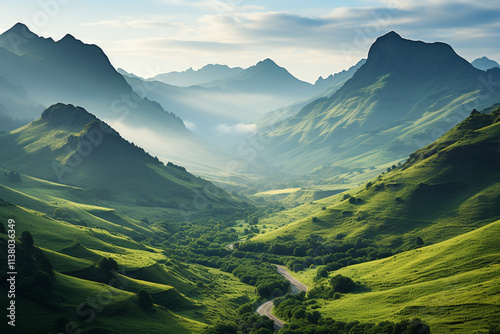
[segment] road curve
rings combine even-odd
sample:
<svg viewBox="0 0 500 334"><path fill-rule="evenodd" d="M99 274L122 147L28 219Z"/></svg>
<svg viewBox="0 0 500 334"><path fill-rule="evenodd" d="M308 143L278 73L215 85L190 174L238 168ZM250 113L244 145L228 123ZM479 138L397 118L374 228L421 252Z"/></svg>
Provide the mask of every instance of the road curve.
<svg viewBox="0 0 500 334"><path fill-rule="evenodd" d="M300 282L292 276L286 267L279 265L275 265L277 268L277 272L290 281L291 290L291 294L296 294L303 291L306 292L307 290L307 286ZM274 326L276 330L282 329L284 322L272 314L271 311L274 305L273 302L274 299L265 302L258 307L256 311L259 315L267 317L274 321Z"/></svg>

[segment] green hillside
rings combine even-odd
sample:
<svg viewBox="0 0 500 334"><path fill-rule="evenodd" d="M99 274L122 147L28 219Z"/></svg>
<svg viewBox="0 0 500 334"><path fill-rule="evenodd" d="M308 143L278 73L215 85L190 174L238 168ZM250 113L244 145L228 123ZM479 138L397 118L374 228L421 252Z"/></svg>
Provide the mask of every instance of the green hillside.
<svg viewBox="0 0 500 334"><path fill-rule="evenodd" d="M304 240L312 234L330 238L340 235L352 240L357 238L374 240L381 245L402 249L413 246L416 237L420 237L427 243L435 243L470 231L496 220L500 217L500 212L497 204L500 197L500 178L498 154L498 148L500 144L500 108L490 114L474 114L451 130L434 143L412 154L407 162L372 180L367 184L340 195L325 199L290 210L290 214L281 213L275 216L269 216L266 220L286 224L293 218L298 220L282 228L253 238L257 242L270 242L279 237L285 238L288 236L298 240Z"/></svg>
<svg viewBox="0 0 500 334"><path fill-rule="evenodd" d="M352 278L360 283L363 288L356 293L348 294L337 300L320 300L319 312L339 320L355 320L377 322L385 320L397 320L410 317L418 317L430 324L433 333L486 333L490 325L500 323L500 246L498 239L500 232L500 220L473 231L437 244L406 252L384 259L347 267L331 273L330 277L339 274ZM312 282L317 270L309 270L296 275L313 286L322 282Z"/></svg>
<svg viewBox="0 0 500 334"><path fill-rule="evenodd" d="M29 263L33 250L18 242L16 248L19 292L16 298L18 305L17 329L24 334L56 331L58 321L74 322L83 333L116 332L126 333L130 331L145 333L186 333L201 332L207 325L225 317L234 317L235 309L254 295L254 288L239 282L233 277L216 269L208 269L198 265L188 265L170 258L163 250L135 242L129 235L136 238L143 233L148 237L161 231L120 214L124 222L130 222L129 226L121 226L97 217L91 218L89 212L113 212L112 209L73 202L60 203L60 198L50 195L51 189L46 189L45 197L57 202L67 213L62 217L54 217L44 211L53 209L50 205L55 203L41 200L10 188L8 180L3 179L0 188L0 222L6 222L13 218L18 239L23 231L29 231L33 237L35 246L39 246L55 271L54 278L45 284L42 290L30 288L31 284L38 284L43 277L27 268L34 268ZM143 289L151 295L154 305L152 311L141 309L136 294ZM85 303L97 299L97 305L93 306L95 318L88 322L88 314L79 316L75 311ZM112 258L116 263L117 272L108 272L101 263L104 258ZM77 189L51 183L52 194ZM5 277L7 260L5 251L0 256L3 282ZM35 184L49 186L41 180L29 179L32 183L30 189L36 189ZM6 248L7 237L0 232L0 245ZM197 283L206 282L202 290L197 289ZM2 282L0 289L6 294L7 286ZM43 194L45 188L38 186L38 193ZM85 217L85 225L78 217ZM22 175L23 181L29 177ZM11 200L23 205L16 205ZM52 296L43 298L48 293Z"/></svg>
<svg viewBox="0 0 500 334"><path fill-rule="evenodd" d="M210 183L186 172L184 168L171 164L166 165L148 154L142 149L128 142L106 124L81 108L70 105L58 104L45 110L40 119L12 132L0 136L2 161L3 167L42 179L87 189L87 198L94 197L103 200L128 205L132 204L144 207L157 207L169 210L177 210L181 207L193 207L193 199L199 195L205 203L198 208L192 208L196 211L240 206L239 202L222 190Z"/></svg>

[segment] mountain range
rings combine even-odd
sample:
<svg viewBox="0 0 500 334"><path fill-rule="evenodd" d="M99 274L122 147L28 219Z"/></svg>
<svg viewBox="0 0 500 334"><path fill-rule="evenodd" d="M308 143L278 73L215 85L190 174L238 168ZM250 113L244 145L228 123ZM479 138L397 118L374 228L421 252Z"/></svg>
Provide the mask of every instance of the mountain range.
<svg viewBox="0 0 500 334"><path fill-rule="evenodd" d="M403 159L414 150L431 142L468 115L474 109L484 108L497 102L500 96L496 88L500 81L500 69L493 69L483 73L455 53L451 46L441 43L427 43L403 39L393 31L376 40L371 47L366 61L342 87L332 95L321 98L308 104L292 117L277 125L261 131L258 135L265 136L270 143L263 152L263 157L273 164L283 166L284 171L299 173L308 173L319 167L327 166L333 167L338 166L358 168L365 168ZM328 178L328 167L325 167L326 174L319 174L323 178Z"/></svg>
<svg viewBox="0 0 500 334"><path fill-rule="evenodd" d="M81 331L85 333L259 333L272 334L277 323L254 312L263 301L273 298L274 314L286 320L282 333L359 332L418 333L497 333L500 307L499 249L500 213L500 68L477 69L445 44L406 40L393 31L376 39L366 58L349 69L312 84L300 81L269 58L245 69L216 65L144 79L114 67L101 49L67 35L59 41L40 37L20 23L0 36L0 123L6 130L0 133L0 247L15 246L17 329L26 333ZM0 290L5 296L12 287L8 278L8 252L0 252ZM207 138L218 133L222 143L237 147L238 158L210 145ZM231 188L244 191L230 192L192 173L194 169ZM295 295L288 285L298 279L308 290Z"/></svg>
<svg viewBox="0 0 500 334"><path fill-rule="evenodd" d="M40 37L30 31L25 25L18 23L0 36L0 75L17 87L23 87L29 98L25 103L47 107L56 103L65 103L81 106L112 126L128 140L148 149L149 152L166 160L185 165L205 175L225 173L228 161L239 161L239 159L208 144L188 130L181 119L173 113L164 110L158 103L139 96L134 90L145 89L146 84L132 88L123 77L116 71L103 51L97 45L87 45L68 34L58 42L50 38ZM40 115L32 111L30 119L37 119ZM41 113L44 108L36 107L37 111Z"/></svg>
<svg viewBox="0 0 500 334"><path fill-rule="evenodd" d="M142 96L158 102L167 110L174 110L185 122L192 131L217 145L235 149L227 145L241 142L246 137L254 133L255 129L254 123L260 123L260 117L270 111L283 106L292 105L303 99L307 100L319 96L333 92L351 77L357 67L352 68L324 79L319 79L315 85L300 81L283 68L270 59L266 59L225 79L215 80L199 85L187 87L180 87L157 81L147 82L143 79L123 72L124 77L131 86L140 88L137 91ZM148 86L146 90L141 88Z"/></svg>
<svg viewBox="0 0 500 334"><path fill-rule="evenodd" d="M159 74L149 79L151 81L159 81L169 85L183 87L187 87L195 85L203 85L218 80L224 80L237 75L244 70L243 68L237 67L231 68L226 65L214 64L208 64L198 70L194 70L190 68L185 71L179 72L176 71L172 72Z"/></svg>

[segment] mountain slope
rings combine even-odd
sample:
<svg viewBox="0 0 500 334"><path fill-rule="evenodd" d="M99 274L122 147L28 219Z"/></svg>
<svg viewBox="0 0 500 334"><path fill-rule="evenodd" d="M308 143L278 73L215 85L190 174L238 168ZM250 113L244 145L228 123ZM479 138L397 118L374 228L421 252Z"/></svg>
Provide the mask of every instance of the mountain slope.
<svg viewBox="0 0 500 334"><path fill-rule="evenodd" d="M500 68L500 64L497 63L497 62L486 57L482 57L474 60L471 64L472 65L476 68L481 70L486 71L489 69L497 67Z"/></svg>
<svg viewBox="0 0 500 334"><path fill-rule="evenodd" d="M303 174L324 165L364 168L404 158L412 151L430 142L461 120L474 108L483 108L496 102L500 97L494 86L500 81L500 69L486 73L476 69L465 60L457 55L450 46L442 43L427 43L407 40L392 32L377 39L370 49L367 61L342 88L330 97L321 98L307 105L293 117L276 127L262 132L272 143L268 146L264 156L275 164L285 165L285 170Z"/></svg>
<svg viewBox="0 0 500 334"><path fill-rule="evenodd" d="M500 269L498 259L500 255L500 244L497 237L500 232L500 220L478 229L439 243L406 252L384 259L346 267L334 272L331 276L339 274L352 278L363 286L363 291L353 294L347 294L337 300L321 301L318 310L326 316L331 316L338 320L358 319L362 321L380 322L386 320L397 320L415 317L420 318L431 326L432 333L488 333L488 326L499 323L500 295L498 273ZM300 279L307 281L313 286L312 279L317 271L313 270L299 275Z"/></svg>
<svg viewBox="0 0 500 334"><path fill-rule="evenodd" d="M322 91L306 100L298 102L293 104L267 113L258 118L255 122L259 128L264 129L295 115L297 113L305 106L317 100L318 99L330 96L343 86L366 61L366 59L362 59L356 64L347 70L331 75L325 79L321 77L316 81L315 86L318 89Z"/></svg>
<svg viewBox="0 0 500 334"><path fill-rule="evenodd" d="M149 79L151 81L159 81L171 85L183 87L187 87L195 85L202 85L213 81L226 79L238 75L243 69L239 67L231 68L226 65L213 64L209 64L198 70L194 70L191 68L185 71L179 72L172 72L159 74Z"/></svg>
<svg viewBox="0 0 500 334"><path fill-rule="evenodd" d="M170 165L166 166L157 159L144 152L144 150L126 141L113 129L83 109L71 105L57 104L45 110L40 119L10 133L0 136L2 161L4 167L44 179L78 186L99 193L105 198L125 202L171 208L177 208L181 205L191 204L196 193L202 193L206 202L216 206L226 206L234 203L230 196L210 183L188 173L181 167Z"/></svg>
<svg viewBox="0 0 500 334"><path fill-rule="evenodd" d="M282 237L293 237L301 241L313 234L326 238L333 238L339 234L350 240L361 239L371 239L383 246L395 249L405 249L415 246L415 237L421 237L425 243L436 243L472 230L500 219L500 211L496 204L500 198L500 110L497 106L493 114L473 114L435 142L413 153L405 164L373 180L368 184L348 191L355 201L342 194L315 202L316 213L309 211L311 216L296 221L280 229L255 237L255 241L270 242ZM317 208L324 206L325 210Z"/></svg>

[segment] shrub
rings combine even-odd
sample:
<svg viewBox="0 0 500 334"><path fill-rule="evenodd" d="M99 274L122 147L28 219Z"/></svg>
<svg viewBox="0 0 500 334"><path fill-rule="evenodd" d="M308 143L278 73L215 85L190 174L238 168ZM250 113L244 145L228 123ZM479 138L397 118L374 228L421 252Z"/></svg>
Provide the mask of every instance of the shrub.
<svg viewBox="0 0 500 334"><path fill-rule="evenodd" d="M313 217L312 220L314 222L319 222L320 221L317 217Z"/></svg>

